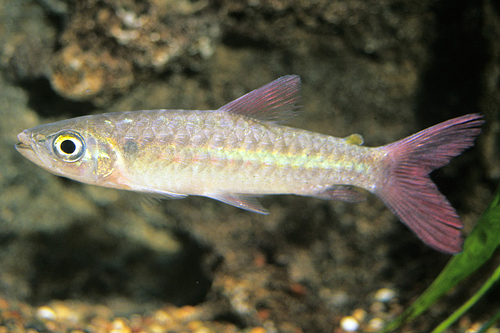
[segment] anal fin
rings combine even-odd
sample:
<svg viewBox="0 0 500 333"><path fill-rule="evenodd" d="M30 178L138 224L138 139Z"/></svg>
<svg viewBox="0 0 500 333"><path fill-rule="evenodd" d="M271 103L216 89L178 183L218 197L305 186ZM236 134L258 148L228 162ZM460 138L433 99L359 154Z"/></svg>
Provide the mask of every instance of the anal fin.
<svg viewBox="0 0 500 333"><path fill-rule="evenodd" d="M365 201L367 198L365 194L355 189L351 186L345 185L336 185L330 187L323 192L313 195L313 197L329 200L334 200L352 203L357 203Z"/></svg>
<svg viewBox="0 0 500 333"><path fill-rule="evenodd" d="M251 196L238 194L224 193L226 194L221 194L205 195L208 197L225 203L233 206L239 208L253 212L266 215L269 214L268 210L263 207L254 196Z"/></svg>

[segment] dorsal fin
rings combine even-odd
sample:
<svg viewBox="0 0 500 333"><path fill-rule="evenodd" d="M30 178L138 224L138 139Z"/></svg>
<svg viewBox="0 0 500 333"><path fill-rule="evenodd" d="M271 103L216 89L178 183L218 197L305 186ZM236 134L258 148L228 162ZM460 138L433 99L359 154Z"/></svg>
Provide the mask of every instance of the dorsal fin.
<svg viewBox="0 0 500 333"><path fill-rule="evenodd" d="M295 105L300 101L300 77L297 75L288 75L277 79L262 87L254 90L235 100L219 108L218 111L224 111L242 115L265 121L279 121L286 117L290 117L299 106Z"/></svg>

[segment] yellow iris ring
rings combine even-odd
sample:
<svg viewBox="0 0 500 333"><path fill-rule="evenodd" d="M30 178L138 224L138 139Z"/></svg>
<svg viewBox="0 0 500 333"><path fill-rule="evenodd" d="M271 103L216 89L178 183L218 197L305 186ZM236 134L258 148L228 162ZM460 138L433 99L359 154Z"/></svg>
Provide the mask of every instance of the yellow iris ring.
<svg viewBox="0 0 500 333"><path fill-rule="evenodd" d="M85 146L85 142L83 138L77 133L72 131L66 131L61 133L58 133L53 141L52 146L55 155L60 159L66 162L75 162L81 159L84 154Z"/></svg>

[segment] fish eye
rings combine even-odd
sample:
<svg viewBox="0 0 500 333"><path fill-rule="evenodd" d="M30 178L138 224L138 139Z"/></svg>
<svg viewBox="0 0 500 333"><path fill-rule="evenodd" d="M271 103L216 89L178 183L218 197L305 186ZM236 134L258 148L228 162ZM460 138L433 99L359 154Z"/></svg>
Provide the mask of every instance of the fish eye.
<svg viewBox="0 0 500 333"><path fill-rule="evenodd" d="M53 141L52 148L56 156L66 162L75 162L79 160L84 154L85 143L82 137L78 134L72 131L67 131L58 134Z"/></svg>

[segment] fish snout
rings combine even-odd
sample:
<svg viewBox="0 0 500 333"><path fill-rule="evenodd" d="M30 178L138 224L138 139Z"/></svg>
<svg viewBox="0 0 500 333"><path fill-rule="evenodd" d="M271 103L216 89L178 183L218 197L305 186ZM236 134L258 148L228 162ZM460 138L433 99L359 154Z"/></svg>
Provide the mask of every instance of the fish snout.
<svg viewBox="0 0 500 333"><path fill-rule="evenodd" d="M44 163L41 159L37 152L36 142L32 138L32 131L28 130L24 130L23 132L19 133L17 137L19 142L15 144L16 150L22 155L29 160L38 165L45 168L46 167Z"/></svg>
<svg viewBox="0 0 500 333"><path fill-rule="evenodd" d="M24 130L24 131L18 134L17 137L19 141L15 146L18 151L20 150L18 149L28 149L32 150L31 141L31 136L27 130Z"/></svg>

